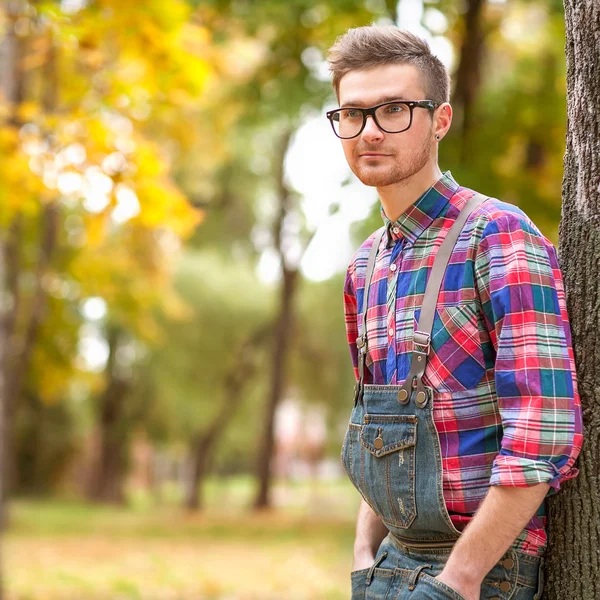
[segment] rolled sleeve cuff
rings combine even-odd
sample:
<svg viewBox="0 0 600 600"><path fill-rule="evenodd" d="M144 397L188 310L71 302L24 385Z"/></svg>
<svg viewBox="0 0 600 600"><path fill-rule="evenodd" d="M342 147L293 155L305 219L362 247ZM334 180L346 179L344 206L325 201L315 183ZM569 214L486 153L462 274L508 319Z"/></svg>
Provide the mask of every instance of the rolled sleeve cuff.
<svg viewBox="0 0 600 600"><path fill-rule="evenodd" d="M573 467L566 472L562 472L549 460L534 460L521 457L498 455L494 461L489 485L497 485L517 487L526 487L545 482L551 486L549 492L550 496L558 491L562 482L577 476L579 472L577 468Z"/></svg>

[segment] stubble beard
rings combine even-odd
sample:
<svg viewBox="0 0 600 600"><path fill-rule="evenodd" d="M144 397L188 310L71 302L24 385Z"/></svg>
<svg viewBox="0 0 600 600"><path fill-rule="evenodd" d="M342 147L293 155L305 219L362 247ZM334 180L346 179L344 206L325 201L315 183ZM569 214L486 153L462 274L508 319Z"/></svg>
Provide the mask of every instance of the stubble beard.
<svg viewBox="0 0 600 600"><path fill-rule="evenodd" d="M368 165L359 165L359 158L352 169L352 170L359 180L365 185L379 188L401 183L420 171L427 164L430 154L429 142L425 141L418 151L406 160L401 163L398 162L397 156L382 158L381 160L390 161L390 158L395 158L395 163L386 169L369 167Z"/></svg>

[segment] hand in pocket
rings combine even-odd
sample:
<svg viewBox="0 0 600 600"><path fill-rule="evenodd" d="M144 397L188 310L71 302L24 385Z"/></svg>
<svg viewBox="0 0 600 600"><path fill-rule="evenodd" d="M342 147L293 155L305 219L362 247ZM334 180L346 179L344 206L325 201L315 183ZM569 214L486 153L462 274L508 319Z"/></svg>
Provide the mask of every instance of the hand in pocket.
<svg viewBox="0 0 600 600"><path fill-rule="evenodd" d="M427 573L421 572L415 589L411 595L411 600L466 600L465 597L448 585L440 581Z"/></svg>

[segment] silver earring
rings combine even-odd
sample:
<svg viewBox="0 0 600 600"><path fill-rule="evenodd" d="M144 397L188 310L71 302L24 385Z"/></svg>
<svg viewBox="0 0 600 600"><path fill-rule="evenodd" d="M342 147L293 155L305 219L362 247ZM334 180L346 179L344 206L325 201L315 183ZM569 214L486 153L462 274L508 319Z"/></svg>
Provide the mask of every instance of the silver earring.
<svg viewBox="0 0 600 600"><path fill-rule="evenodd" d="M436 140L439 141L440 140L440 136L438 135L436 135Z"/></svg>

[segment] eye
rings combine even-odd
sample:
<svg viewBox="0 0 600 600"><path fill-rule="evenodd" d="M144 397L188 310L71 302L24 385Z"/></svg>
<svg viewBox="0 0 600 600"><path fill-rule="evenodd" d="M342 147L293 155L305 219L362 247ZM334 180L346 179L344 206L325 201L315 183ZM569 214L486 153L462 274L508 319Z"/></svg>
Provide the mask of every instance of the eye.
<svg viewBox="0 0 600 600"><path fill-rule="evenodd" d="M390 114L396 114L405 111L405 106L402 104L390 104L385 107L385 111Z"/></svg>
<svg viewBox="0 0 600 600"><path fill-rule="evenodd" d="M341 112L341 118L346 119L352 119L361 118L362 114L360 110L354 109L348 109L346 110Z"/></svg>

